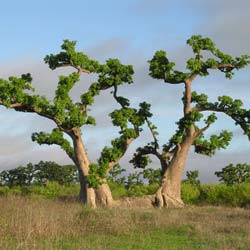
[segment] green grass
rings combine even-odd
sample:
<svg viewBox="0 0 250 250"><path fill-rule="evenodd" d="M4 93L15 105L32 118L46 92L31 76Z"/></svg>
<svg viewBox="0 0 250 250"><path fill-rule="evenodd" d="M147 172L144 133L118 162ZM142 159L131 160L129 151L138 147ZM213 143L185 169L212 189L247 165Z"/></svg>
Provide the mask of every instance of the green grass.
<svg viewBox="0 0 250 250"><path fill-rule="evenodd" d="M51 250L49 249L82 250L114 250L112 249L126 250L133 249L138 250L171 249L175 250L182 249L199 249L203 250L230 249L240 249L245 250L249 249L250 241L250 210L240 208L218 207L201 207L189 206L182 209L127 209L123 208L101 209L92 210L82 206L75 202L44 199L40 197L25 197L11 195L4 197L0 197L0 249L6 250L17 249L25 250L38 249Z"/></svg>

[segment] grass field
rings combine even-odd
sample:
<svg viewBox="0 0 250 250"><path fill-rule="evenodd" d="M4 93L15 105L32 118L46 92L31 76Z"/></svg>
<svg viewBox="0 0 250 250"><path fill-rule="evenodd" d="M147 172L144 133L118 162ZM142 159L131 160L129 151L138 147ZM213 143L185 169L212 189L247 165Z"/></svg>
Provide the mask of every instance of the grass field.
<svg viewBox="0 0 250 250"><path fill-rule="evenodd" d="M37 250L43 249L46 250L54 249L77 250L120 250L141 249L150 250L205 249L234 249L250 250L250 210L239 208L217 207L206 206L202 207L189 206L182 209L124 209L120 208L106 209L99 209L93 210L86 208L75 202L67 202L38 198L15 196L9 196L5 197L0 197L0 250L18 249Z"/></svg>

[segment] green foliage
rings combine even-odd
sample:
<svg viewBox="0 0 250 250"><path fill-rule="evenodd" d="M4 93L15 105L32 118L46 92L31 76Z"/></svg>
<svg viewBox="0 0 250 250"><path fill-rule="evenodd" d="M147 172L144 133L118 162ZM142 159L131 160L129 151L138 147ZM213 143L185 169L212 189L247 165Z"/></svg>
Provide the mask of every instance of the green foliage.
<svg viewBox="0 0 250 250"><path fill-rule="evenodd" d="M120 164L118 164L114 166L110 172L109 170L108 176L107 178L109 182L116 183L119 185L121 185L125 183L125 177L121 177L121 174L126 171L126 170L121 167Z"/></svg>
<svg viewBox="0 0 250 250"><path fill-rule="evenodd" d="M187 78L187 74L174 70L175 63L172 62L168 60L166 52L161 50L156 52L152 60L149 61L150 65L149 69L150 73L149 73L153 78L160 79L164 79L166 83L167 82L172 83L178 83L183 82Z"/></svg>
<svg viewBox="0 0 250 250"><path fill-rule="evenodd" d="M17 186L11 187L11 188L6 186L2 187L0 187L0 196L6 196L15 195L37 197L42 197L51 199L52 198L66 198L70 199L72 197L76 198L79 192L80 187L79 186L74 184L68 185L61 185L57 183L59 182L47 182L47 184L42 186L37 185L25 186Z"/></svg>
<svg viewBox="0 0 250 250"><path fill-rule="evenodd" d="M193 170L195 171L187 171L186 173L187 179L183 181L183 182L187 183L191 185L199 186L200 184L200 180L198 179L199 177L199 171L197 170Z"/></svg>
<svg viewBox="0 0 250 250"><path fill-rule="evenodd" d="M140 185L143 185L143 181L141 177L142 173L140 172L134 172L136 173L131 173L129 174L125 183L126 190L127 188L128 190L132 188L133 187Z"/></svg>
<svg viewBox="0 0 250 250"><path fill-rule="evenodd" d="M215 175L220 179L218 180L228 185L238 184L243 183L250 183L250 165L248 164L240 164L232 165L234 164L229 164L220 171L215 172Z"/></svg>
<svg viewBox="0 0 250 250"><path fill-rule="evenodd" d="M199 136L194 142L195 148L195 152L201 154L207 155L210 156L214 155L217 149L224 149L228 146L233 135L232 133L225 130L218 135L211 135L209 140L205 140L203 135Z"/></svg>
<svg viewBox="0 0 250 250"><path fill-rule="evenodd" d="M184 182L181 187L181 195L182 199L185 204L197 204L199 203L200 195L200 190L199 186L195 185L194 184L187 181L188 182Z"/></svg>
<svg viewBox="0 0 250 250"><path fill-rule="evenodd" d="M198 186L185 182L181 185L181 193L183 201L187 204L204 205L216 205L236 207L245 207L249 208L250 204L250 183L243 183L235 185L217 184L202 184ZM69 199L76 198L80 189L79 185L60 185L56 182L48 182L47 185L40 186L36 185L26 186L15 186L10 188L6 186L0 188L0 196L8 196L12 195L29 196L33 197L40 196L51 199L58 198ZM155 193L159 187L159 183L154 183L149 185L143 184L134 185L127 189L125 188L124 184L119 184L115 182L109 182L113 197L116 199L127 197L135 197L155 194Z"/></svg>
<svg viewBox="0 0 250 250"><path fill-rule="evenodd" d="M224 184L214 185L202 185L200 189L200 196L199 201L202 203L214 205L218 205L237 206L249 207L250 203L250 186L249 182L244 184L234 185L229 185L229 186Z"/></svg>
<svg viewBox="0 0 250 250"><path fill-rule="evenodd" d="M56 182L61 185L66 185L74 183L78 181L77 172L77 168L73 165L67 165L61 166L53 162L44 162L42 161L34 165L30 163L25 167L20 166L20 167L14 169L2 171L0 174L0 185L3 186L13 187L16 186L29 186L33 184L41 185L50 182Z"/></svg>
<svg viewBox="0 0 250 250"><path fill-rule="evenodd" d="M14 103L31 102L32 104L32 98L29 98L29 95L24 91L33 91L33 87L32 89L31 84L32 79L30 74L28 73L29 74L24 74L20 77L9 77L9 79L8 80L0 79L0 104L9 107Z"/></svg>
<svg viewBox="0 0 250 250"><path fill-rule="evenodd" d="M217 205L228 206L237 207L235 206L242 207L249 207L250 203L250 187L249 183L244 183L236 185L230 185L230 186L223 184L203 184L199 186L184 182L181 188L181 192L183 201L187 204L193 204L200 205L198 204L205 205L203 204L210 205Z"/></svg>
<svg viewBox="0 0 250 250"><path fill-rule="evenodd" d="M159 187L159 184L157 183L153 183L155 184L145 185L140 184L138 185L134 185L127 189L127 196L132 197L139 197L148 195L152 195L155 194L155 193Z"/></svg>
<svg viewBox="0 0 250 250"><path fill-rule="evenodd" d="M47 133L43 132L35 133L32 134L32 141L36 141L37 143L41 145L42 144L52 145L54 144L58 145L69 155L70 155L72 159L74 154L74 150L71 146L68 140L66 140L63 136L63 132L61 131L57 128L56 128L52 130L52 133Z"/></svg>
<svg viewBox="0 0 250 250"><path fill-rule="evenodd" d="M163 145L163 149L166 153L167 152L174 148L177 144L181 144L187 135L187 129L188 129L196 123L194 122L199 122L203 116L204 115L200 112L195 110L193 110L179 120L176 124L178 125L178 129L177 129L175 134L171 137L168 143Z"/></svg>
<svg viewBox="0 0 250 250"><path fill-rule="evenodd" d="M134 166L136 168L140 168L144 169L151 161L148 155L149 154L153 154L154 152L154 146L153 148L151 144L149 144L144 147L140 147L136 149L136 153L134 154L132 159L130 161Z"/></svg>
<svg viewBox="0 0 250 250"><path fill-rule="evenodd" d="M159 184L161 180L162 174L162 173L161 169L157 169L147 168L142 171L143 177L145 179L148 181L149 185L156 183Z"/></svg>
<svg viewBox="0 0 250 250"><path fill-rule="evenodd" d="M140 103L138 110L133 108L129 108L129 102L122 97L117 96L116 90L115 88L114 96L117 101L121 106L121 109L114 110L110 115L114 126L118 126L120 129L119 133L122 134L117 138L111 141L111 147L104 147L98 160L97 164L91 164L89 174L87 178L90 186L96 187L101 184L102 180L106 177L107 173L116 165L120 159L125 153L127 149L131 142L139 136L143 125L147 120L152 115L150 111L150 106L147 102Z"/></svg>
<svg viewBox="0 0 250 250"><path fill-rule="evenodd" d="M209 75L209 69L217 69L224 73L226 78L232 78L234 69L239 69L243 68L250 63L250 57L247 55L243 55L240 57L233 58L232 56L223 53L218 49L217 49L215 44L210 38L204 38L199 35L197 36L193 36L187 40L187 44L191 46L194 53L196 57L188 59L186 66L188 72L181 72L174 69L175 63L168 61L167 55L165 51L157 51L153 57L153 59L149 61L150 65L149 69L151 77L158 79L162 79L166 82L173 84L177 84L186 81L190 76L195 75L205 76ZM204 61L202 51L207 51L211 53L212 57L205 60Z"/></svg>
<svg viewBox="0 0 250 250"><path fill-rule="evenodd" d="M14 169L6 170L2 171L0 174L0 186L6 186L11 187L16 186L31 185L31 184L33 181L33 167L29 163L27 167L20 166Z"/></svg>
<svg viewBox="0 0 250 250"><path fill-rule="evenodd" d="M117 59L109 59L103 64L91 59L85 54L76 50L76 41L64 40L59 53L47 55L44 60L52 70L62 67L68 66L76 70L76 71L66 76L64 75L60 76L53 101L51 101L42 96L36 95L32 95L28 92L32 90L31 83L32 79L29 73L18 78L10 76L9 81L0 79L0 104L19 111L36 113L55 122L56 128L50 133L41 132L32 134L32 140L42 144L46 144L50 145L55 144L59 146L65 151L75 164L78 164L77 156L74 149L69 141L64 136L65 133L74 140L77 132L77 136L79 136L81 127L85 125L95 125L95 118L88 115L89 108L87 107L94 103L94 98L103 90L112 89L112 94L117 103L121 105L121 109L114 110L110 115L114 125L120 127L120 136L111 142L111 147L105 147L102 152L98 162L91 164L88 179L89 186L97 187L106 176L107 172L116 164L126 151L130 143L138 136L142 126L146 119L152 115L149 111L150 105L145 103L141 103L138 110L129 107L129 100L121 96L117 96L117 87L125 83L132 84L134 71L132 65L124 65ZM80 79L81 73L93 73L97 74L97 81L92 83L87 91L80 94L81 102L74 102L70 96L70 92L75 85Z"/></svg>
<svg viewBox="0 0 250 250"><path fill-rule="evenodd" d="M34 166L34 183L41 184L49 182L56 182L61 185L66 185L78 182L79 181L78 176L78 174L76 166L72 165L62 165L64 166L59 165L54 162L44 162L42 161L35 165Z"/></svg>
<svg viewBox="0 0 250 250"><path fill-rule="evenodd" d="M112 197L115 199L120 199L124 197L127 197L128 196L127 193L128 192L126 188L125 187L124 183L121 183L121 184L116 181L115 182L111 181L108 178L108 184L110 188L112 193Z"/></svg>
<svg viewBox="0 0 250 250"><path fill-rule="evenodd" d="M233 100L231 97L227 96L222 96L218 97L218 102L207 102L207 100L202 99L200 94L199 96L196 92L192 92L192 102L196 103L196 108L202 111L211 111L222 112L229 116L230 117L235 121L235 125L239 125L250 140L250 110L248 110L241 108L243 104L241 100L237 99Z"/></svg>
<svg viewBox="0 0 250 250"><path fill-rule="evenodd" d="M232 78L235 70L241 69L250 64L250 55L243 55L235 58L219 50L211 39L196 35L187 40L187 44L193 49L194 57L187 60L186 66L187 72L181 72L174 69L175 64L169 60L165 51L157 51L149 62L149 75L156 79L161 79L170 84L176 84L185 83L185 91L182 99L184 106L184 116L177 122L178 128L175 133L166 144L163 145L163 150L160 154L159 149L158 141L153 132L154 141L143 147L138 148L131 162L136 166L145 168L149 161L148 155L153 154L157 156L161 163L165 160L165 165L162 165L162 169L166 169L171 160L172 155L178 148L180 149L185 139L191 139L191 133L194 138L193 144L195 147L195 152L211 156L214 155L217 149L227 148L232 137L232 133L223 130L219 135L213 135L208 139L204 139L204 133L217 119L216 113L211 113L204 119L205 127L200 128L195 124L200 121L203 116L202 111L222 112L229 116L235 121L236 125L240 125L246 135L250 138L250 111L241 108L242 104L241 100L234 100L227 96L222 96L218 98L218 102L212 103L208 102L208 97L204 94L191 93L191 82L198 76L206 76L210 74L211 70L218 70L225 74L225 78Z"/></svg>
<svg viewBox="0 0 250 250"><path fill-rule="evenodd" d="M211 39L207 38L203 38L203 37L199 35L197 36L193 36L187 40L187 44L191 46L193 51L195 55L195 58L192 58L187 61L187 67L191 72L193 74L198 74L201 76L207 76L209 73L208 69L217 69L224 73L226 78L232 78L234 69L239 69L243 68L250 63L250 58L247 54L240 57L233 58L233 57L227 54L222 53L218 48L217 50L215 43ZM201 60L203 59L202 51L208 51L216 58L209 58L205 61Z"/></svg>
<svg viewBox="0 0 250 250"><path fill-rule="evenodd" d="M98 72L99 68L99 64L97 61L89 59L88 56L81 52L77 52L75 48L76 44L76 41L74 41L64 40L63 45L62 43L61 48L63 51L55 55L51 54L46 56L44 60L49 66L52 70L53 70L59 67L66 66L73 66L77 68L82 68L87 70L91 72Z"/></svg>

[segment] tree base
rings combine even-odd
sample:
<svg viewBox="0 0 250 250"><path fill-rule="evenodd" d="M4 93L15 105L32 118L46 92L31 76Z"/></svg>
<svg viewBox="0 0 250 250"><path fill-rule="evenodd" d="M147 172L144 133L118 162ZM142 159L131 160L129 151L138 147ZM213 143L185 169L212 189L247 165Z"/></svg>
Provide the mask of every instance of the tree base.
<svg viewBox="0 0 250 250"><path fill-rule="evenodd" d="M169 208L181 208L185 206L185 205L180 197L171 195L169 193L165 192L163 192L162 188L159 188L159 189L156 194L154 198L153 204L155 207L162 208L164 207Z"/></svg>
<svg viewBox="0 0 250 250"><path fill-rule="evenodd" d="M98 206L105 207L109 207L113 206L113 202L114 203L111 191L108 185L109 184L103 183L101 186L96 189L95 190L95 195L96 203Z"/></svg>
<svg viewBox="0 0 250 250"><path fill-rule="evenodd" d="M109 207L113 206L114 201L113 200L111 191L108 185L109 184L104 183L96 189L83 187L84 188L81 188L79 196L79 202L83 204L92 208L101 207Z"/></svg>

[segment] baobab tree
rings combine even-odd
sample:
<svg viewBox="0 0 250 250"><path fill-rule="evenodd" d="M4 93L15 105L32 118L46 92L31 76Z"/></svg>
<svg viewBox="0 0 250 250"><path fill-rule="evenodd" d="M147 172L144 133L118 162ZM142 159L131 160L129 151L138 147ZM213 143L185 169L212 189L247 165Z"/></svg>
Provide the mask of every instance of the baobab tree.
<svg viewBox="0 0 250 250"><path fill-rule="evenodd" d="M126 151L128 147L136 137L138 137L142 126L146 118L151 116L149 109L149 105L141 102L139 110L130 107L129 100L121 96L118 96L118 86L127 83L129 84L133 82L133 67L130 65L122 65L118 59L108 59L105 64L101 64L95 60L91 59L82 52L78 52L75 48L77 42L65 40L61 47L62 51L57 54L52 54L45 57L45 61L52 70L62 67L70 67L75 71L67 76L60 76L53 101L52 101L43 96L33 94L32 79L31 74L24 74L20 77L9 77L8 80L0 79L0 105L21 112L35 113L54 122L55 126L51 133L42 132L32 133L32 140L40 144L57 145L61 147L78 168L80 183L80 201L95 208L97 204L108 206L112 205L113 201L111 192L106 181L106 175L119 161ZM113 140L110 147L105 147L102 151L97 163L92 163L89 158L84 142L84 125L95 125L95 119L88 114L89 106L93 105L95 97L100 94L100 92L111 88L114 100L120 105L120 109L116 109L110 114L113 124L120 128L120 136ZM80 76L85 73L88 74L97 74L98 80L90 85L87 91L82 93L80 97L80 102L75 102L70 96L70 92L76 83L80 80ZM68 135L71 141L67 139L64 135Z"/></svg>
<svg viewBox="0 0 250 250"><path fill-rule="evenodd" d="M250 110L243 109L241 100L234 100L228 96L220 96L216 102L209 102L207 95L192 92L192 83L199 77L206 77L214 70L218 70L224 74L226 78L231 79L235 71L243 68L250 63L250 56L244 55L235 58L217 49L215 43L208 38L204 38L199 36L193 36L187 40L187 44L191 46L194 54L194 57L187 60L186 67L187 71L183 72L175 70L175 64L168 59L165 51L157 51L149 63L150 76L156 79L162 80L166 83L175 85L178 84L183 84L184 88L184 93L182 98L183 108L183 116L177 123L178 129L168 142L161 147L159 145L157 128L147 119L146 120L152 134L153 141L145 146L138 148L131 162L137 167L145 168L149 161L149 155L155 155L158 159L161 165L162 175L160 186L156 193L154 203L158 207L170 206L179 207L183 206L183 202L181 198L181 180L190 148L193 146L196 153L212 156L218 149L227 148L232 137L232 133L224 130L218 135L211 135L210 139L205 139L204 134L217 119L216 114L218 112L223 113L233 119L236 125L240 126L250 140ZM204 111L209 114L204 120L204 127L199 127L201 123L197 124L204 117ZM211 57L207 58L209 52ZM203 55L206 50L206 56Z"/></svg>

